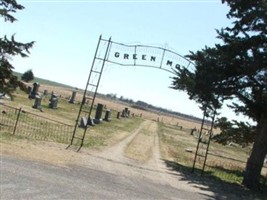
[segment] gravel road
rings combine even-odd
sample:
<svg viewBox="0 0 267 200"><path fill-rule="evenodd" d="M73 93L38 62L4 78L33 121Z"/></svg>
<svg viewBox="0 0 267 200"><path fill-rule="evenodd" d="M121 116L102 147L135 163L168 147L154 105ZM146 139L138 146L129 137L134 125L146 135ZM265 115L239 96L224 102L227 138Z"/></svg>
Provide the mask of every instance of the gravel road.
<svg viewBox="0 0 267 200"><path fill-rule="evenodd" d="M171 187L171 186L153 182L148 179L143 178L129 177L121 175L117 175L99 170L83 167L71 166L65 167L52 165L39 162L20 159L7 156L1 156L1 200L8 199L208 199L205 196Z"/></svg>

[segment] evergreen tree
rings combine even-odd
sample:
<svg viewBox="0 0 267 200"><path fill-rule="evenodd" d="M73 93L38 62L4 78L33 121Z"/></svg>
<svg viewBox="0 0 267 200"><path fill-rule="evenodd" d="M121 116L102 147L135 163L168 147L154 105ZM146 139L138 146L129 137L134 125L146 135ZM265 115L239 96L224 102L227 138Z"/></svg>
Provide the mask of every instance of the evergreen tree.
<svg viewBox="0 0 267 200"><path fill-rule="evenodd" d="M215 124L215 128L219 128L221 131L221 133L214 136L212 139L219 143L223 144L224 145L228 144L232 142L242 145L242 147L244 147L250 144L254 141L255 137L255 126L250 125L248 122L239 122L235 120L231 121L228 121L227 117L224 117L217 119Z"/></svg>
<svg viewBox="0 0 267 200"><path fill-rule="evenodd" d="M34 42L26 43L21 43L16 41L14 35L9 39L5 36L2 38L0 38L0 91L9 95L12 97L12 93L18 86L22 89L26 91L26 88L24 84L18 80L16 76L14 76L12 72L14 68L8 60L14 56L18 55L22 57L27 57L29 53L29 49L33 46ZM16 13L17 10L21 10L25 8L14 0L0 0L0 16L3 18L5 22L9 22L13 23L16 19L12 14Z"/></svg>
<svg viewBox="0 0 267 200"><path fill-rule="evenodd" d="M32 71L33 70L28 70L22 74L21 79L26 82L28 82L34 80L34 75Z"/></svg>
<svg viewBox="0 0 267 200"><path fill-rule="evenodd" d="M237 101L230 106L235 112L244 114L252 119L257 123L255 131L255 136L252 151L247 163L244 175L243 184L249 188L259 189L259 183L261 171L267 151L267 0L242 0L236 1L226 0L222 0L222 3L227 3L230 8L227 17L233 20L233 27L228 27L217 30L218 38L221 39L223 44L216 44L215 47L208 47L196 52L191 52L188 56L191 60L195 62L196 68L194 72L188 70L184 68L177 67L175 71L177 76L173 78L172 88L187 91L190 97L203 105L209 105L214 108L219 108L223 100L228 99L236 99Z"/></svg>

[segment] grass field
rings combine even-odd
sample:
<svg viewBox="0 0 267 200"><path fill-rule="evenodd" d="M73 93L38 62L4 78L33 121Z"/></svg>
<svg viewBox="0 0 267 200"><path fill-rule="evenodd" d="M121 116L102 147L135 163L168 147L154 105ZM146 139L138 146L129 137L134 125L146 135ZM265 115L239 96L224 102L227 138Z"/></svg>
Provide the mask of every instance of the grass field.
<svg viewBox="0 0 267 200"><path fill-rule="evenodd" d="M155 129L151 128L150 131L142 131L128 147L126 151L126 156L132 158L139 157L139 160L146 160L146 156L150 154L153 143L152 139L156 133L159 137L160 145L161 159L165 161L167 165L175 170L189 172L192 168L193 160L197 142L197 134L190 135L192 128L200 128L199 122L178 118L171 116L150 112L133 108L126 104L117 101L97 97L95 104L100 103L104 104L106 109L112 109L111 122L103 122L98 126L90 127L84 143L85 148L93 149L98 151L121 141L128 136L145 120L151 120L157 122L159 128ZM78 91L75 104L67 103L72 93L72 88L60 86L42 84L39 91L47 90L48 93L55 92L60 96L57 109L51 109L48 107L50 95L43 97L42 104L42 111L32 108L34 100L29 100L28 95L18 90L14 94L14 101L6 100L1 100L1 102L7 105L22 109L35 115L30 121L37 120L38 116L43 117L61 122L70 126L74 126L82 96L82 91ZM212 142L211 143L205 171L207 175L225 182L240 184L242 180L242 173L251 148L242 148L239 146L225 146ZM33 140L37 139L46 140L46 133L42 133L45 135L39 138L33 133L24 135L20 134L10 137L10 131L0 129L1 137L1 142L7 142L13 139L22 139L29 138ZM135 117L116 119L117 112L121 112L125 107L129 108ZM49 137L48 141L58 142L68 144L72 129L68 134L68 138L63 140L60 136L53 137ZM197 173L202 167L203 160L196 160ZM262 169L263 181L267 174L266 168ZM40 135L42 129L32 129ZM16 120L16 116L11 116L11 120ZM79 134L82 134L83 129L79 129ZM49 129L43 126L42 130ZM62 132L59 128L57 132ZM37 126L36 123L31 126ZM22 126L21 122L18 126Z"/></svg>

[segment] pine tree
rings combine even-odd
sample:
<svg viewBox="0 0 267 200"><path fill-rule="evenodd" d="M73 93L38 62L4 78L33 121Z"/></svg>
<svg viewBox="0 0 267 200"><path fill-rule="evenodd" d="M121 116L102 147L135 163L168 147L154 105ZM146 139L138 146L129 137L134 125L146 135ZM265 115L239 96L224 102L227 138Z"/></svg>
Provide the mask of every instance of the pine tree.
<svg viewBox="0 0 267 200"><path fill-rule="evenodd" d="M219 143L220 143L224 145L228 144L232 142L236 143L243 146L241 147L243 147L247 146L253 142L255 138L255 126L251 125L247 122L239 122L235 120L229 121L226 117L222 117L222 118L217 119L215 124L215 128L219 128L222 132L219 134L214 135L212 139Z"/></svg>
<svg viewBox="0 0 267 200"><path fill-rule="evenodd" d="M34 80L34 75L32 71L33 70L28 70L22 74L21 79L26 82L28 82Z"/></svg>
<svg viewBox="0 0 267 200"><path fill-rule="evenodd" d="M224 28L217 30L218 38L221 39L223 44L216 44L215 47L208 47L196 52L191 52L188 56L191 60L195 62L196 68L194 72L189 71L184 68L176 68L177 77L173 77L172 88L187 91L190 97L203 105L209 105L215 108L219 108L223 100L228 99L236 99L238 103L234 103L230 106L235 112L244 114L249 117L257 123L252 151L247 163L244 175L243 184L249 188L258 189L259 185L261 171L267 151L267 0L242 0L236 1L226 0L222 0L222 3L227 3L230 8L227 17L233 20L233 26Z"/></svg>
<svg viewBox="0 0 267 200"><path fill-rule="evenodd" d="M18 55L22 57L27 57L29 53L29 49L33 46L34 42L26 43L21 43L16 41L14 36L13 34L9 40L7 36L0 38L0 91L9 95L12 97L12 92L19 86L21 89L26 90L26 88L24 84L18 80L18 78L12 74L14 68L9 61L12 57ZM4 21L7 22L13 23L17 20L12 14L16 13L17 10L21 10L25 8L14 0L0 0L0 16L3 17Z"/></svg>

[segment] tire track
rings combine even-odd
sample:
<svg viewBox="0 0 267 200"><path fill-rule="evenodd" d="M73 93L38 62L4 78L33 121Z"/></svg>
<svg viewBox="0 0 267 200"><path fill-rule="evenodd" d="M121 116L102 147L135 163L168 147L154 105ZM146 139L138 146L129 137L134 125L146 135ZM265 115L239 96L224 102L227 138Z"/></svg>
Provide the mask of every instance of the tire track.
<svg viewBox="0 0 267 200"><path fill-rule="evenodd" d="M126 138L113 146L104 150L96 155L99 157L104 158L112 161L121 162L127 164L134 164L135 162L131 159L125 157L124 155L124 151L125 149L132 140L137 136L139 132L149 124L149 121L146 120L130 135Z"/></svg>
<svg viewBox="0 0 267 200"><path fill-rule="evenodd" d="M130 135L126 138L113 146L106 149L96 155L99 159L100 158L111 161L112 162L120 163L125 165L129 165L134 167L143 169L151 171L156 171L164 173L168 171L164 162L164 161L161 160L160 149L158 133L158 126L157 122L146 120ZM151 152L152 152L150 156L147 160L144 161L140 160L132 159L125 156L125 151L127 147L131 146L133 142L138 142L138 135L144 128L152 134L150 136L152 141L147 145L151 145Z"/></svg>

